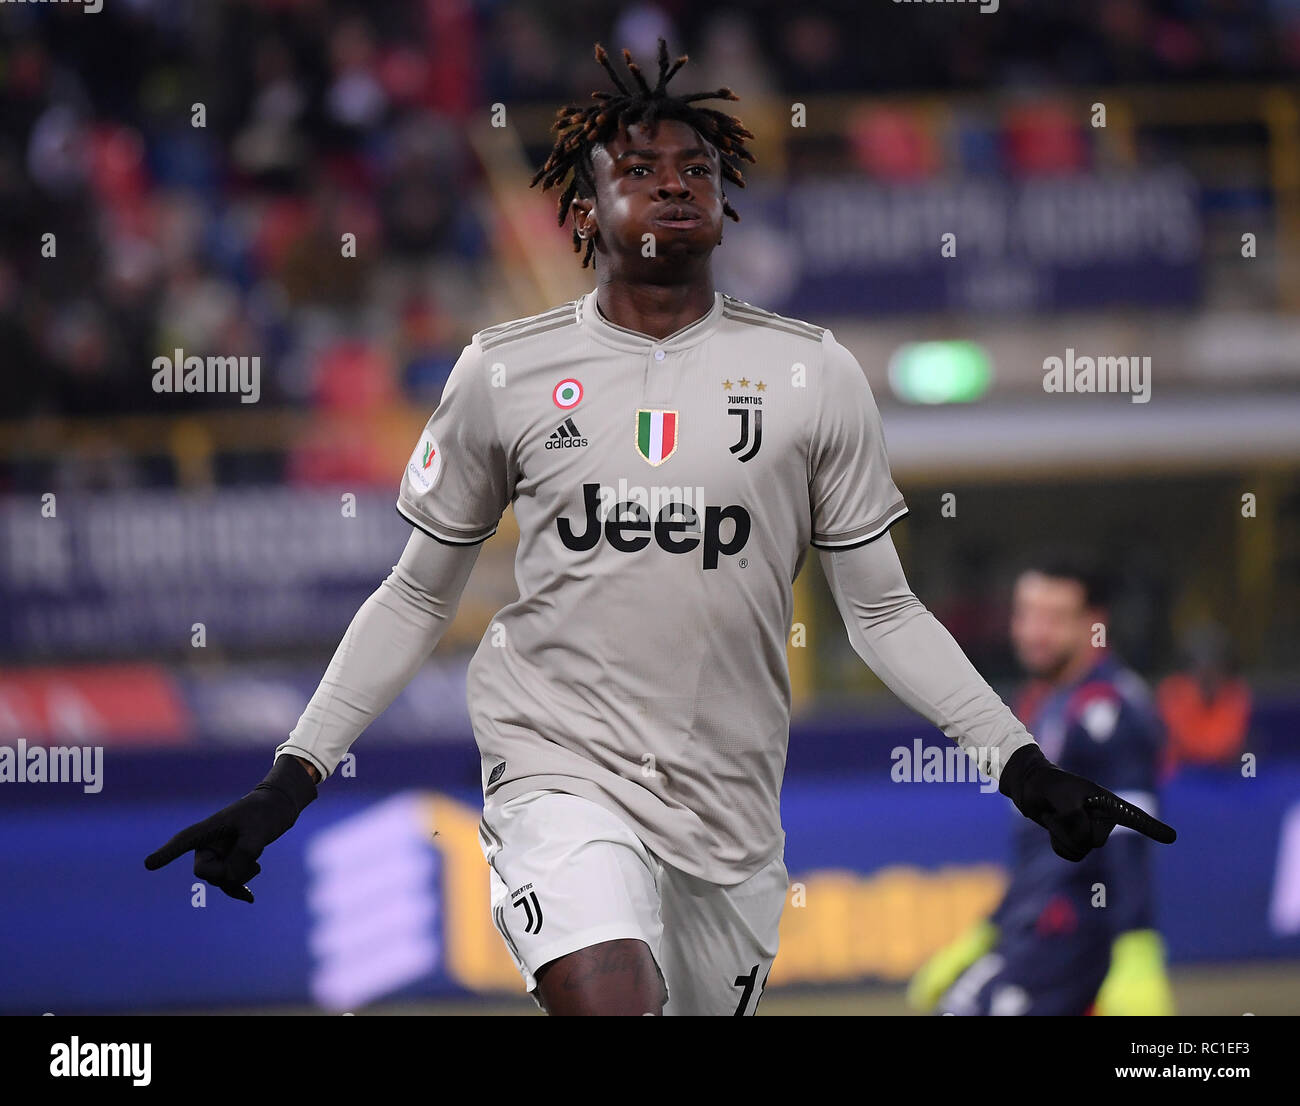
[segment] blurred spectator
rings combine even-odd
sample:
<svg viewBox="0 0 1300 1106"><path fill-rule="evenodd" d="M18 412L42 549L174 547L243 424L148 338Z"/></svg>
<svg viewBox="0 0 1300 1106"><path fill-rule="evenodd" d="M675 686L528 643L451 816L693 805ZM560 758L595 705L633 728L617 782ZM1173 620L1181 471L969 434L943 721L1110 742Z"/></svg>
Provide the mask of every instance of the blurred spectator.
<svg viewBox="0 0 1300 1106"><path fill-rule="evenodd" d="M711 16L702 29L700 49L690 51L690 67L701 89L729 87L745 102L775 96L780 88L764 52L753 17L747 13L725 11Z"/></svg>
<svg viewBox="0 0 1300 1106"><path fill-rule="evenodd" d="M740 5L715 11L680 0L644 0L609 11L583 0L568 8L513 0L313 1L202 6L137 2L88 19L65 6L0 4L0 335L31 372L2 399L7 414L110 414L175 408L145 388L152 356L180 347L198 353L259 353L269 380L261 403L275 405L312 396L309 365L333 340L369 343L400 333L399 381L424 406L466 334L465 306L489 301L491 216L465 129L493 104L554 106L605 84L592 59L592 42L600 39L614 56L626 45L653 80L657 36L666 36L671 54L689 53L690 88L732 87L745 100L930 88L1056 88L1076 82L1235 78L1286 81L1300 65L1300 5L1294 0L1191 0L1183 4L1019 2L1013 18L921 5L883 5L862 21L821 6ZM1089 163L1089 140L1073 111L1017 107L1002 134L976 120L957 119L957 161L967 171L996 171L1004 159L1023 173L1071 171ZM944 166L935 129L902 110L880 108L853 117L831 164L894 180L922 180ZM36 239L47 232L57 238L57 261L41 255ZM357 255L343 262L338 237L355 233Z"/></svg>
<svg viewBox="0 0 1300 1106"><path fill-rule="evenodd" d="M511 103L520 100L560 100L570 95L573 91L565 75L576 81L582 72L571 57L565 57L557 41L539 18L523 6L506 6L495 18L490 28L484 59L485 73L484 92L487 102Z"/></svg>
<svg viewBox="0 0 1300 1106"><path fill-rule="evenodd" d="M1157 689L1157 704L1168 731L1167 755L1171 769L1183 764L1211 764L1226 765L1239 757L1247 737L1252 701L1251 693L1245 682L1233 672L1230 638L1218 624L1205 624L1188 633L1181 643L1186 667L1161 681Z"/></svg>
<svg viewBox="0 0 1300 1106"><path fill-rule="evenodd" d="M1076 173L1084 169L1089 160L1088 146L1074 110L1065 104L1041 100L1031 104L1017 105L1008 112L1005 119L1005 153L1007 168L1014 176L1027 176Z"/></svg>
<svg viewBox="0 0 1300 1106"><path fill-rule="evenodd" d="M861 75L845 53L846 43L835 20L822 13L806 11L789 19L779 38L786 87L810 94L843 91L860 83Z"/></svg>
<svg viewBox="0 0 1300 1106"><path fill-rule="evenodd" d="M670 16L657 3L634 3L622 13L614 25L610 40L617 52L627 48L649 78L650 74L649 66L657 56L657 44L660 37L670 44L680 41L679 33ZM670 57L675 53L670 45Z"/></svg>
<svg viewBox="0 0 1300 1106"><path fill-rule="evenodd" d="M917 112L889 107L869 107L854 112L847 126L849 143L857 166L874 179L891 183L921 180L934 175L940 167L941 155L935 135Z"/></svg>

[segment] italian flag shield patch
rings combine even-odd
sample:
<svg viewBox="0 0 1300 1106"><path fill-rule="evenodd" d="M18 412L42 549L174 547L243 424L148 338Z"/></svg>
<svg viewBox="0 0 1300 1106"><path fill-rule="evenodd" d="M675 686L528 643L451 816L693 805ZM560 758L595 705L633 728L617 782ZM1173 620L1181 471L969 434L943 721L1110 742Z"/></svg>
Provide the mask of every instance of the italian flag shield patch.
<svg viewBox="0 0 1300 1106"><path fill-rule="evenodd" d="M676 449L678 440L678 411L638 409L636 424L636 442L638 451L645 460L656 466L668 459Z"/></svg>

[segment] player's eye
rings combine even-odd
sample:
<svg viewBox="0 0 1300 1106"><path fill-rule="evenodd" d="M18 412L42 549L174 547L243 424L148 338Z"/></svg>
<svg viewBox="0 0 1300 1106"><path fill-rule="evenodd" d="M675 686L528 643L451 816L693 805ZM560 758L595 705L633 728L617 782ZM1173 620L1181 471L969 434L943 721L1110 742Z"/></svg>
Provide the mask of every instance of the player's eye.
<svg viewBox="0 0 1300 1106"><path fill-rule="evenodd" d="M704 176L711 176L711 168L703 164L696 164L687 167L687 172L694 170L699 170ZM650 172L649 167L644 165L633 165L626 168L625 175L631 175L637 171Z"/></svg>

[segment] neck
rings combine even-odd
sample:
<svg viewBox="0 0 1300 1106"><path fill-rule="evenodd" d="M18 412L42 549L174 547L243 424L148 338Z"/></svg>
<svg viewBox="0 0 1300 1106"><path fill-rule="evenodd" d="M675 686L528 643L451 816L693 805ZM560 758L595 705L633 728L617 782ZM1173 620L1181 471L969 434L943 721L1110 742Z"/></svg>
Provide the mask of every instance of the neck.
<svg viewBox="0 0 1300 1106"><path fill-rule="evenodd" d="M706 315L714 307L715 295L711 277L706 273L701 280L687 284L634 284L615 279L602 279L597 288L597 305L605 318L619 326L656 339L668 337Z"/></svg>
<svg viewBox="0 0 1300 1106"><path fill-rule="evenodd" d="M1071 658L1051 682L1053 686L1057 688L1067 686L1079 680L1098 663L1104 654L1104 650L1095 648L1089 645L1078 652Z"/></svg>

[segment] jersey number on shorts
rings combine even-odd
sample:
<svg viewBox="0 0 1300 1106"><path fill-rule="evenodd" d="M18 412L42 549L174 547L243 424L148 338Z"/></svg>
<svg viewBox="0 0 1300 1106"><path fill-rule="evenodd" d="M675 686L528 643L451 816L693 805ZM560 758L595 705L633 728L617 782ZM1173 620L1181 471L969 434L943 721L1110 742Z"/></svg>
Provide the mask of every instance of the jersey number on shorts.
<svg viewBox="0 0 1300 1106"><path fill-rule="evenodd" d="M755 985L759 965L755 964L748 974L737 976L732 986L743 987L742 995L734 1016L744 1016ZM770 970L765 978L759 996L760 1001L770 975ZM758 1006L755 1002L755 1012Z"/></svg>

